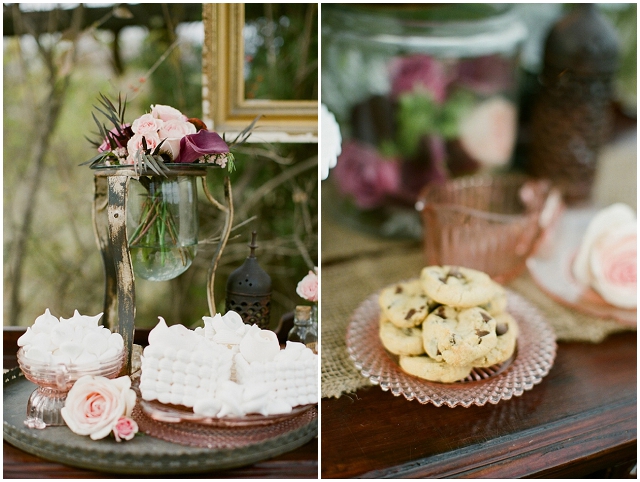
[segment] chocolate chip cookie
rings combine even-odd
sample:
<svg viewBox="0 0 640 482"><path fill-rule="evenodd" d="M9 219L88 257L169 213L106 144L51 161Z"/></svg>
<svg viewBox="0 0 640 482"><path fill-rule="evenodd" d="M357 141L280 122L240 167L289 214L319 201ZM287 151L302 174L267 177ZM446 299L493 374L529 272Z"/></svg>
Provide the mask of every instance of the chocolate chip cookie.
<svg viewBox="0 0 640 482"><path fill-rule="evenodd" d="M495 347L497 342L496 321L487 311L479 307L465 308L457 308L443 305L434 310L426 319L422 326L424 347L427 355L436 361L443 361L451 365L459 367L472 366L472 362L486 355Z"/></svg>
<svg viewBox="0 0 640 482"><path fill-rule="evenodd" d="M419 279L410 281L397 283L386 287L380 292L379 299L379 304L382 312L389 321L399 328L409 328L420 325L425 319L431 307L436 306L433 302L425 293L422 288L422 284Z"/></svg>
<svg viewBox="0 0 640 482"><path fill-rule="evenodd" d="M454 266L429 266L422 269L420 279L424 292L433 300L441 304L459 308L465 308L476 307L489 302L495 294L495 284L487 274L479 271L467 268Z"/></svg>
<svg viewBox="0 0 640 482"><path fill-rule="evenodd" d="M427 356L400 356L399 363L401 368L407 373L430 381L446 383L451 383L462 380L468 376L471 371L471 366L454 366L444 362L438 362Z"/></svg>

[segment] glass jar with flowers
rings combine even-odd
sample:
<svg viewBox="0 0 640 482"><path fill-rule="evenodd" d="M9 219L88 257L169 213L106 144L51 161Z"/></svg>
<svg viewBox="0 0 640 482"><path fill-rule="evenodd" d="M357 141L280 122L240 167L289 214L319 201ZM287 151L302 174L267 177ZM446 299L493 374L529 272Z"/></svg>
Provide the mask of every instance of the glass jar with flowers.
<svg viewBox="0 0 640 482"><path fill-rule="evenodd" d="M93 115L101 136L93 142L99 153L87 162L93 169L111 172L133 171L128 185L127 212L127 225L128 245L135 274L141 278L154 281L165 281L176 277L189 268L196 254L198 239L197 190L196 177L205 175L205 167L213 167L233 169L233 157L226 142L217 133L208 130L201 120L188 117L173 107L164 105L152 105L149 112L137 118L130 124L125 122L125 103L119 97L117 106L105 96L101 96L99 110L109 122L110 130Z"/></svg>
<svg viewBox="0 0 640 482"><path fill-rule="evenodd" d="M447 178L505 166L509 163L516 138L517 115L516 102L518 49L527 31L507 4L417 4L343 5L331 4L322 9L322 99L339 123L343 141L341 154L329 178L337 196L329 196L333 210L359 228L392 237L420 237L422 231L418 215L413 208L420 190L427 184L443 182Z"/></svg>

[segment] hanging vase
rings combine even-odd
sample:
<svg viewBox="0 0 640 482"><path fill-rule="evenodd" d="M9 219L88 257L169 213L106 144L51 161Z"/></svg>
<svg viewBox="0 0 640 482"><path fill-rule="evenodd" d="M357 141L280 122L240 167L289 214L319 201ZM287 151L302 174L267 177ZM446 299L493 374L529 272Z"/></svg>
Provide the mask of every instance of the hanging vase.
<svg viewBox="0 0 640 482"><path fill-rule="evenodd" d="M127 230L132 264L135 275L143 279L154 281L165 281L177 277L189 268L196 254L197 246L198 226L196 178L192 176L141 176L137 179L132 178L129 184L129 193L127 205Z"/></svg>

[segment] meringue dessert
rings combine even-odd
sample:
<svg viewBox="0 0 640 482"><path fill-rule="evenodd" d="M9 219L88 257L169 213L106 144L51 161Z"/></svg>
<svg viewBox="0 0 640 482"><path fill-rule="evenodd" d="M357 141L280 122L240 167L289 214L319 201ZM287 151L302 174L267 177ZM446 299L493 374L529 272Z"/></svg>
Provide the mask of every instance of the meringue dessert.
<svg viewBox="0 0 640 482"><path fill-rule="evenodd" d="M590 287L598 293L606 302L617 307L631 309L637 307L637 224L635 211L627 205L622 203L617 203L599 211L589 223L572 266L573 275L580 284Z"/></svg>
<svg viewBox="0 0 640 482"><path fill-rule="evenodd" d="M93 316L81 315L76 309L71 319L57 318L51 314L48 308L45 313L36 318L34 323L17 341L18 346L22 347L25 359L34 363L49 364L62 364L86 368L103 362L110 361L124 350L124 342L122 336L118 333L112 333L108 328L97 325L103 313Z"/></svg>
<svg viewBox="0 0 640 482"><path fill-rule="evenodd" d="M289 342L281 350L276 334L272 331L260 329L257 325L245 325L237 312L229 311L223 316L203 317L205 326L191 330L182 325L167 326L165 320L160 317L159 322L149 335L149 345L144 349L141 362L140 392L144 400L188 407L196 414L209 417L239 417L249 414L271 415L289 413L295 406L316 403L318 399L317 382L318 356L302 344Z"/></svg>

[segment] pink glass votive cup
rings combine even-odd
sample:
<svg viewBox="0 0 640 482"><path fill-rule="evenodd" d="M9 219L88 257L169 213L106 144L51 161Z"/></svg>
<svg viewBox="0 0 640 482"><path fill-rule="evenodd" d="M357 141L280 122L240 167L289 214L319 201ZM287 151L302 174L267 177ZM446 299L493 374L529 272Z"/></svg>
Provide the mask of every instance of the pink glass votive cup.
<svg viewBox="0 0 640 482"><path fill-rule="evenodd" d="M548 180L534 179L520 174L495 174L470 176L454 179L440 185L430 185L424 188L415 207L422 212L424 252L427 265L453 265L466 267L482 271L490 275L496 281L504 284L518 276L524 268L526 260L535 250L539 242L558 214L561 208L561 199L559 193Z"/></svg>

